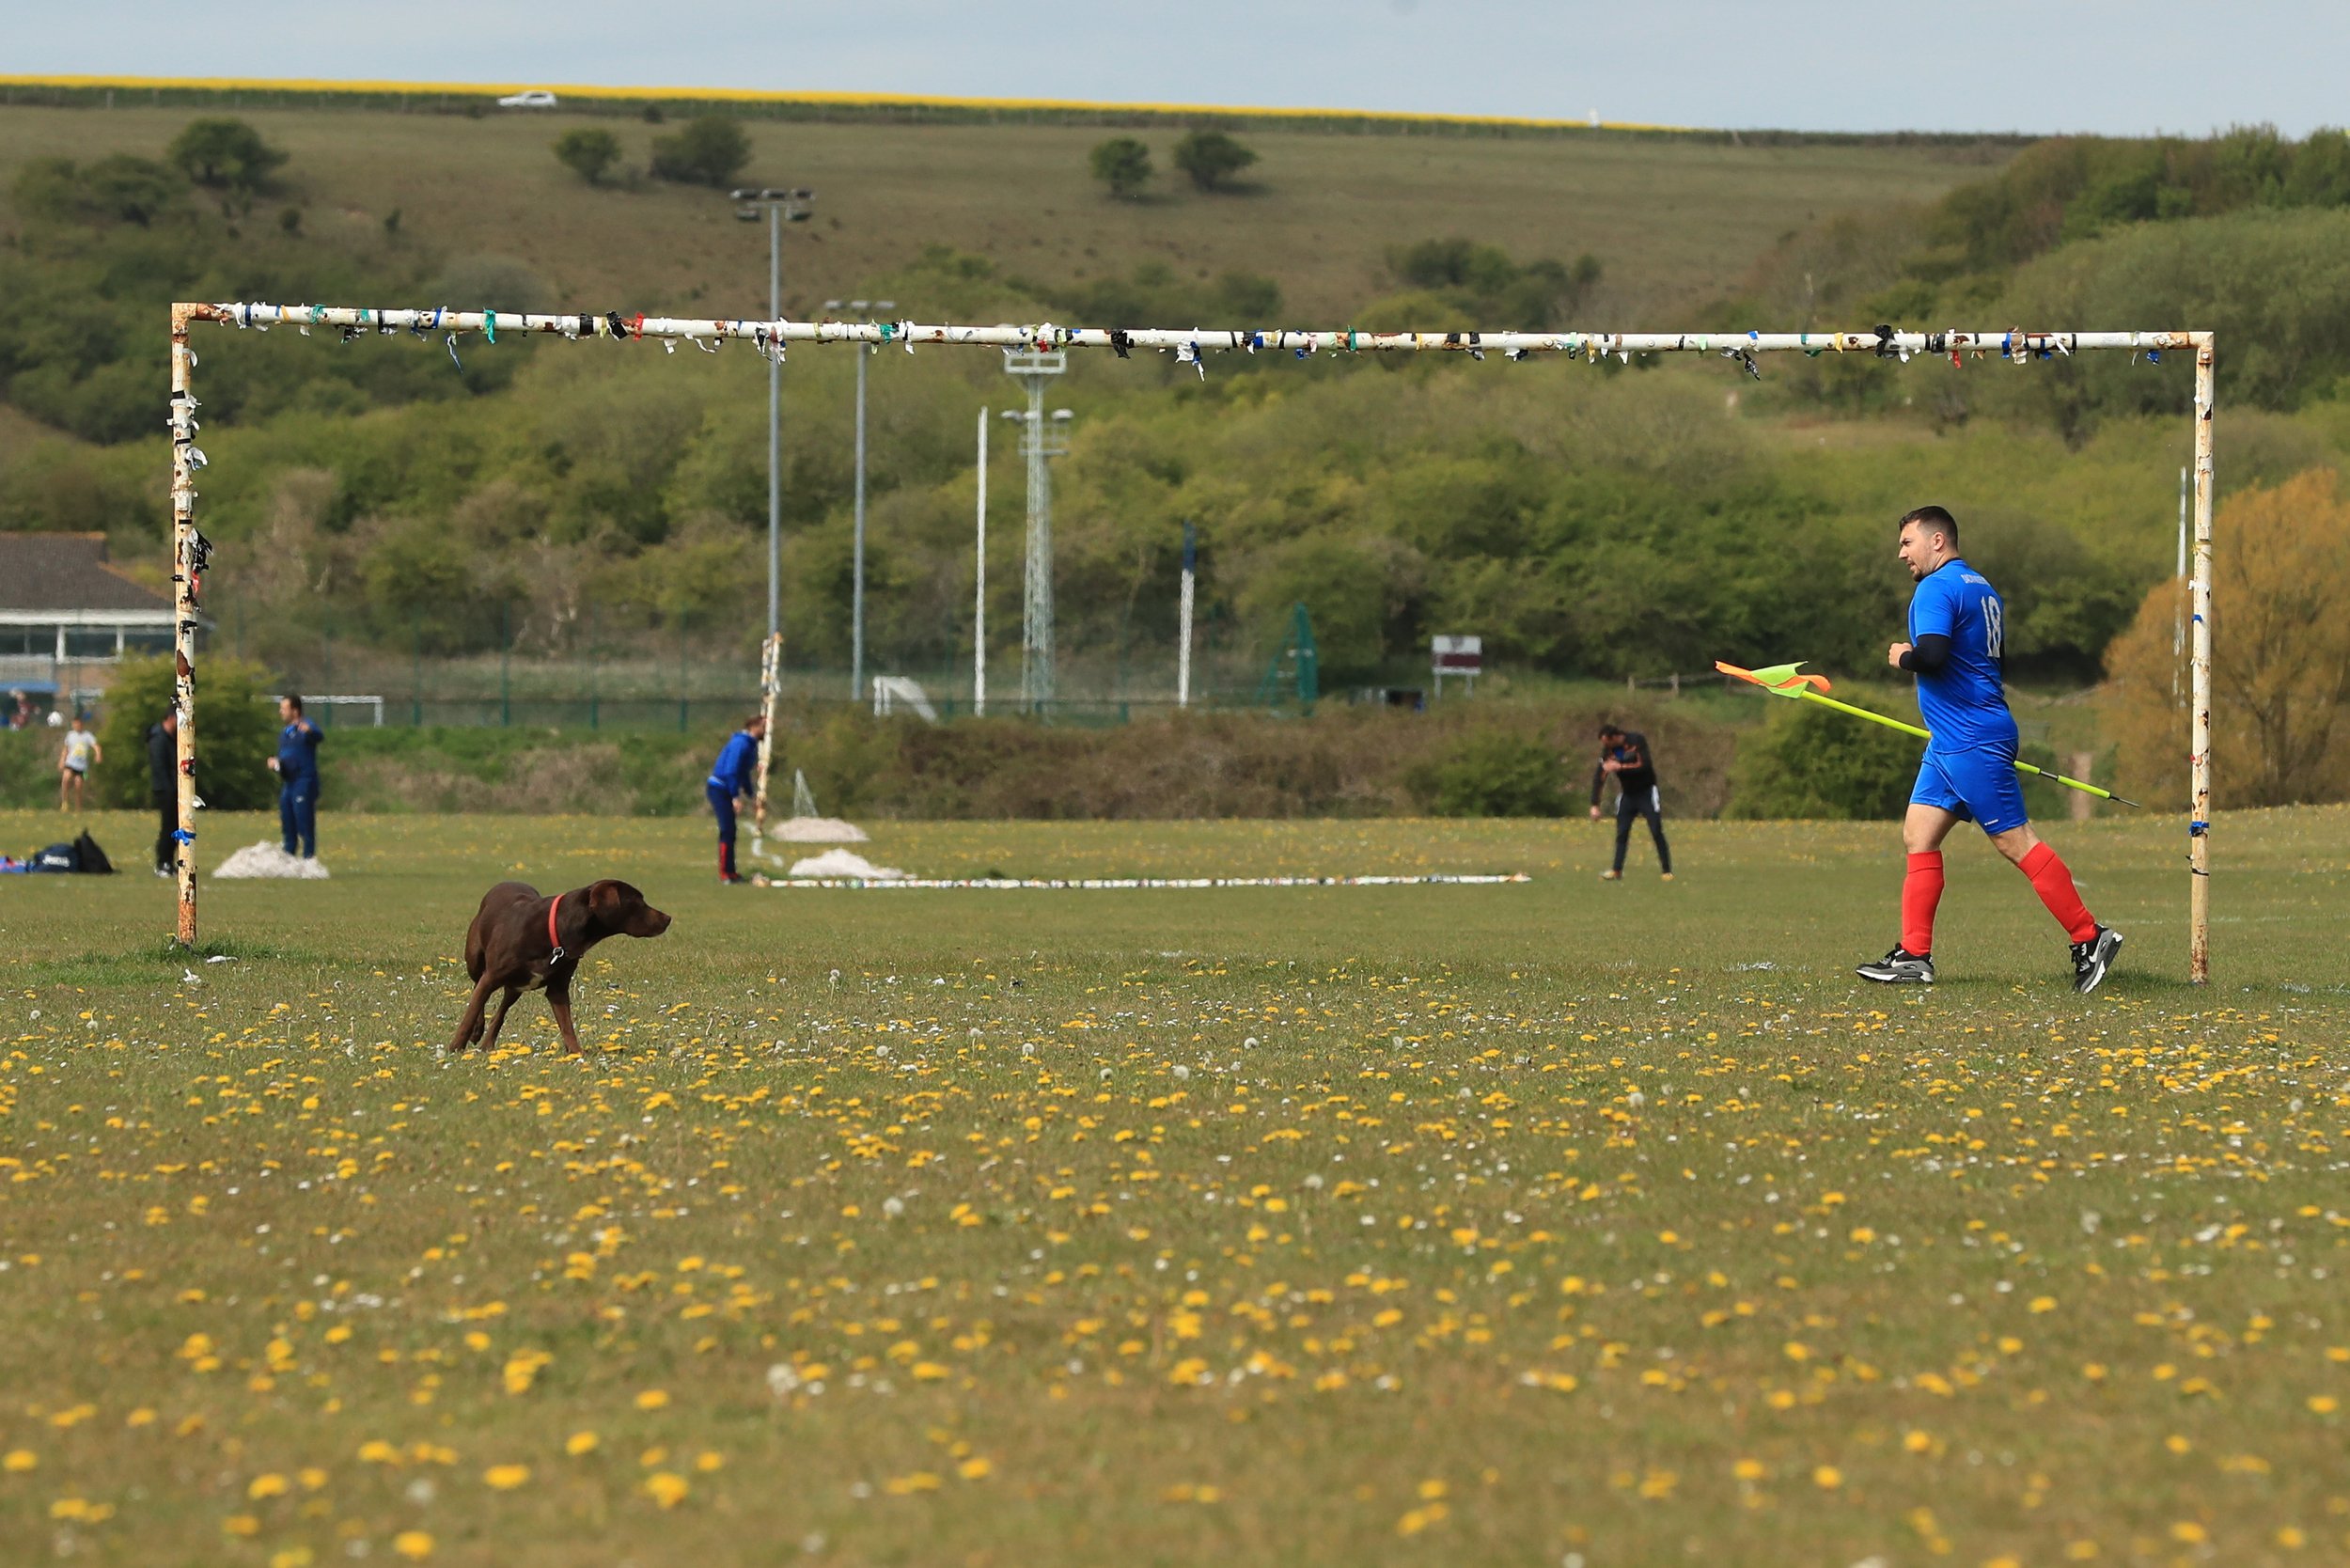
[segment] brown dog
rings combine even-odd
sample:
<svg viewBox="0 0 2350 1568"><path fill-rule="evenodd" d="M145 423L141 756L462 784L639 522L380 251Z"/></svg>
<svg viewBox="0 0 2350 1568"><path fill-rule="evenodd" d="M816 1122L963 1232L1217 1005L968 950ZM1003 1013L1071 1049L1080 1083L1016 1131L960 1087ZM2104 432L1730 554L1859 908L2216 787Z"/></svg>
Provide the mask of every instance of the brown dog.
<svg viewBox="0 0 2350 1568"><path fill-rule="evenodd" d="M607 936L655 937L668 929L672 917L650 906L637 887L616 880L603 880L548 900L525 883L507 882L494 886L484 897L466 936L465 958L475 987L449 1049L455 1053L478 1041L486 1050L494 1046L511 1004L524 990L544 989L568 1053L580 1051L570 1003L570 985L579 962L588 949ZM502 987L504 994L484 1035L484 1011L489 995Z"/></svg>

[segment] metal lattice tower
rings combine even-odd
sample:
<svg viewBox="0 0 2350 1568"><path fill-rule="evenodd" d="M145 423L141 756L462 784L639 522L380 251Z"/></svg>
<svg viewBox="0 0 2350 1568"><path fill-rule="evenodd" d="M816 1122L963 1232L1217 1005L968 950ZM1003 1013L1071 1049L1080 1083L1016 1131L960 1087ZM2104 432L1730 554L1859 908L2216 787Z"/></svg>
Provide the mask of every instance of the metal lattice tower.
<svg viewBox="0 0 2350 1568"><path fill-rule="evenodd" d="M1022 452L1026 463L1026 496L1023 634L1022 697L1024 705L1031 708L1052 699L1055 693L1055 619L1050 487L1047 459L1068 452L1065 409L1048 420L1042 403L1049 380L1066 372L1065 351L1006 352L1005 370L1023 381L1027 394L1026 413L1008 416L1022 421Z"/></svg>

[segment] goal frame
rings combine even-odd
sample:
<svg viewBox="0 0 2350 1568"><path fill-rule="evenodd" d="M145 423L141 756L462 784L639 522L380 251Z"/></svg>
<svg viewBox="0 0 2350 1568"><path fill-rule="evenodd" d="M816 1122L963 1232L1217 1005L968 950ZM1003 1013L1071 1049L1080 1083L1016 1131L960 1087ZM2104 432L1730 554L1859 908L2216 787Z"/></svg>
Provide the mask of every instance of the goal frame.
<svg viewBox="0 0 2350 1568"><path fill-rule="evenodd" d="M2194 354L2188 834L2190 981L2201 985L2209 977L2209 861L2215 372L2214 336L2209 330L1915 332L1881 327L1865 332L1696 333L1370 332L1337 330L1086 328L1063 326L655 317L618 312L522 313L458 309L182 302L170 310L171 571L175 604L175 711L177 714L177 941L193 947L197 937L195 756L196 744L196 662L202 576L211 546L196 526L195 477L207 461L196 444L193 326L328 328L348 338L369 333L457 336L478 333L494 344L500 331L572 339L682 342L712 351L728 341L747 341L763 356L780 358L791 344L957 345L1022 353L1106 349L1122 359L1138 350L1168 353L1204 376L1206 353L1454 353L1482 360L1490 352L1513 359L1668 353L1719 354L1759 377L1758 356L1768 354L1858 354L1905 363L1917 356L1998 356L2017 363L2088 353Z"/></svg>

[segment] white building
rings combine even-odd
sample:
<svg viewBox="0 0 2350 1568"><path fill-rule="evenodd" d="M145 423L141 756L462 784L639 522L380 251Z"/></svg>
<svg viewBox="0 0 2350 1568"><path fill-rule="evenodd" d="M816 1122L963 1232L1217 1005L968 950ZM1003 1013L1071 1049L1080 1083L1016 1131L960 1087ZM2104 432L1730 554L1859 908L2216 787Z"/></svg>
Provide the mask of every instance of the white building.
<svg viewBox="0 0 2350 1568"><path fill-rule="evenodd" d="M94 697L112 682L112 667L125 653L164 652L173 645L171 599L145 587L108 563L106 538L102 534L0 533L0 692L25 692L65 709Z"/></svg>

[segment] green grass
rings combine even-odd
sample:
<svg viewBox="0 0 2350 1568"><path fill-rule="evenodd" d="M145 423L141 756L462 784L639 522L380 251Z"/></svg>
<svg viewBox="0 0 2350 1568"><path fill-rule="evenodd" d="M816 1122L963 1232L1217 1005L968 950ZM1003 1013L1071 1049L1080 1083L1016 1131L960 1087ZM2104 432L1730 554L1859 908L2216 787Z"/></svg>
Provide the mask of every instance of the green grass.
<svg viewBox="0 0 2350 1568"><path fill-rule="evenodd" d="M203 926L235 959L188 964L164 949L171 893L149 877L25 879L0 891L10 972L0 1071L0 1539L96 1560L241 1565L403 1559L519 1567L588 1560L1562 1562L1835 1563L2323 1560L2346 1548L2342 1186L2342 809L2225 817L2217 825L2216 982L2188 988L2177 823L2070 823L2052 830L2101 917L2130 933L2123 967L2096 998L2074 997L2045 914L1980 843L1958 844L1932 993L1864 990L1847 966L1888 944L1899 858L1888 826L1679 823L1680 881L1601 886L1602 830L1585 823L887 824L870 855L934 873L1525 869L1528 886L1247 892L885 894L717 889L696 824L654 820L327 817L327 884L208 884ZM442 1056L464 991L458 943L478 891L504 874L556 888L628 876L678 918L664 939L599 948L577 992L590 1055L559 1057L542 1004L523 1002L495 1059ZM0 843L55 838L52 815L0 814ZM212 855L270 831L251 818L210 823ZM101 818L102 842L142 843L143 817Z"/></svg>
<svg viewBox="0 0 2350 1568"><path fill-rule="evenodd" d="M1671 307L1727 290L1781 235L1829 211L1932 199L2006 157L2005 149L1828 145L1726 147L1707 140L1494 138L1248 133L1262 158L1251 194L1199 197L1168 172L1151 201L1110 202L1087 174L1087 149L1114 131L1089 126L743 123L756 152L745 180L814 186L818 216L787 241L786 298L794 312L860 291L936 243L989 257L1009 272L1057 285L1155 260L1204 277L1237 270L1270 275L1282 287L1287 319L1325 325L1396 287L1383 264L1389 244L1458 233L1523 256L1597 254L1614 279L1606 325L1672 326ZM737 223L721 193L650 183L630 189L589 189L551 157L551 141L574 124L613 128L638 170L666 127L563 114L469 118L368 111L252 109L243 116L293 156L283 176L312 233L374 234L396 208L405 240L459 258L494 254L528 263L568 307L708 309L732 316L764 312L766 243L763 227ZM57 109L0 106L0 191L35 157L154 156L197 111L173 108ZM1142 132L1165 170L1176 132ZM256 221L270 222L283 199L265 199Z"/></svg>

